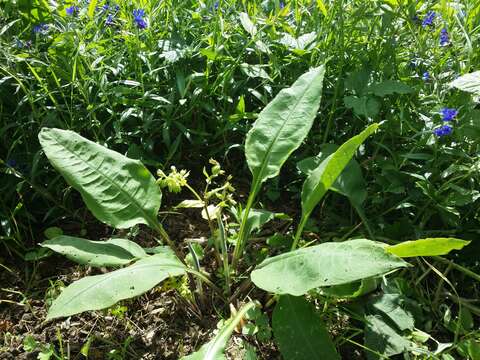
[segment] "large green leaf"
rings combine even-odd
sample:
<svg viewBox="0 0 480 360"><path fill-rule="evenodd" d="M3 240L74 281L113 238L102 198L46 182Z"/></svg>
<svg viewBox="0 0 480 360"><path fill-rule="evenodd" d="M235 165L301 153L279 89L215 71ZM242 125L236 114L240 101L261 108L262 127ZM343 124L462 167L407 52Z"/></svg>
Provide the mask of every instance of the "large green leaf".
<svg viewBox="0 0 480 360"><path fill-rule="evenodd" d="M281 90L278 94L260 113L254 125L247 135L245 147L245 152L248 165L253 175L253 189L257 188L259 184L270 178L277 176L281 167L293 151L299 147L309 131L317 114L321 97L325 70L323 65L304 74L289 88Z"/></svg>
<svg viewBox="0 0 480 360"><path fill-rule="evenodd" d="M277 95L261 112L253 127L247 134L245 148L246 159L253 176L252 185L238 233L238 240L235 246L232 263L234 268L242 254L249 235L248 223L249 213L262 183L268 179L277 176L282 166L293 151L299 147L309 131L317 114L321 97L325 70L323 65L304 74L289 88L281 90Z"/></svg>
<svg viewBox="0 0 480 360"><path fill-rule="evenodd" d="M185 266L174 255L167 253L160 253L145 258L128 267L105 274L86 277L73 283L63 290L59 296L53 303L48 312L47 320L60 317L64 317L90 310L97 310L109 307L119 301L141 295L168 277L183 275L185 272Z"/></svg>
<svg viewBox="0 0 480 360"><path fill-rule="evenodd" d="M315 310L313 306L302 297L296 297L288 295L284 295L280 297L273 313L272 322L275 339L285 360L335 360L340 358L324 324Z"/></svg>
<svg viewBox="0 0 480 360"><path fill-rule="evenodd" d="M359 134L351 138L341 145L334 153L329 156L314 170L310 174L304 182L301 195L302 215L295 237L293 248L295 248L305 225L310 215L314 208L328 191L351 160L358 148L365 140L369 136L377 129L379 125L374 123Z"/></svg>
<svg viewBox="0 0 480 360"><path fill-rule="evenodd" d="M391 356L402 353L411 347L411 343L406 338L399 334L393 326L380 315L366 315L365 340L365 346L376 352L366 352L368 359L385 359ZM381 357L376 354L381 354Z"/></svg>
<svg viewBox="0 0 480 360"><path fill-rule="evenodd" d="M118 266L127 264L133 260L143 258L148 256L141 246L129 240L117 238L104 241L95 241L74 237L61 235L49 240L45 241L41 245L65 256L71 260L78 263L96 267L109 266Z"/></svg>
<svg viewBox="0 0 480 360"><path fill-rule="evenodd" d="M369 304L375 312L379 313L388 318L402 331L409 330L414 330L414 317L407 305L407 298L400 294L383 294L380 296L374 297Z"/></svg>
<svg viewBox="0 0 480 360"><path fill-rule="evenodd" d="M402 257L431 256L445 255L454 250L460 250L471 242L454 238L428 238L412 241L407 241L396 245L388 246L385 250L397 256Z"/></svg>
<svg viewBox="0 0 480 360"><path fill-rule="evenodd" d="M408 266L408 264L400 258L386 252L382 243L364 239L356 239L338 243L331 242L288 252L265 260L251 273L251 278L255 285L267 291L279 294L289 294L297 296L302 295L315 288L320 287L344 284L366 278L381 275L398 268Z"/></svg>
<svg viewBox="0 0 480 360"><path fill-rule="evenodd" d="M161 199L161 193L152 175L138 160L133 160L86 139L71 131L44 127L38 136L43 149L50 162L64 177L71 186L81 193L82 197L90 211L101 221L117 228L127 228L140 223L146 224L156 227L157 217Z"/></svg>
<svg viewBox="0 0 480 360"><path fill-rule="evenodd" d="M349 199L354 207L361 207L367 196L366 183L364 179L360 165L356 160L352 159L347 165L335 181L331 187L331 190L335 191L349 198ZM307 158L297 163L297 167L299 171L308 176L330 155L334 153L338 148L338 146L334 144L325 144L318 155L313 157Z"/></svg>
<svg viewBox="0 0 480 360"><path fill-rule="evenodd" d="M450 86L468 92L473 93L480 96L480 71L474 71L476 72L466 74L461 76L450 83Z"/></svg>
<svg viewBox="0 0 480 360"><path fill-rule="evenodd" d="M303 185L301 197L302 201L302 211L304 216L308 216L324 195L332 186L344 169L348 164L359 147L365 140L369 136L378 128L379 124L372 124L359 134L353 137L344 143L331 155L326 158L307 178Z"/></svg>
<svg viewBox="0 0 480 360"><path fill-rule="evenodd" d="M248 311L256 306L255 302L250 302L241 308L237 314L231 319L226 322L226 323L212 340L204 345L196 352L190 355L181 358L181 360L227 360L224 354L224 350L233 331L243 318Z"/></svg>

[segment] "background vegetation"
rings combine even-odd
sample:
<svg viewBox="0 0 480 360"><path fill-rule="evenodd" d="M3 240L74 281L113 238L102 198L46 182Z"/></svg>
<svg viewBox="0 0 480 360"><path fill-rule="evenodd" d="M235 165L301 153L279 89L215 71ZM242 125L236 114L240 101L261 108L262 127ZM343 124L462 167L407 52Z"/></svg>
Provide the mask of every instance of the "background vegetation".
<svg viewBox="0 0 480 360"><path fill-rule="evenodd" d="M79 197L53 169L43 154L37 137L42 126L68 129L146 164L153 172L158 169L168 170L171 165L199 174L210 158L215 158L232 177L240 203L251 179L243 155L244 138L260 111L279 92L311 68L326 63L323 97L316 121L304 145L289 160L280 178L265 184L259 200L280 212L292 208L291 202L297 203L303 177L300 160L331 152L333 144L339 145L375 121L382 125L359 150L351 177L326 197L306 227L313 240L325 241L361 237L388 242L431 237L454 237L472 241L468 249L451 256L455 263L437 259L432 264L419 261L414 272L398 277L395 289L410 298L422 312L419 328L443 342L455 344L442 357L480 359L478 324L478 282L474 282L480 251L480 90L464 92L449 85L460 76L480 69L480 4L476 0L450 1L378 0L216 1L91 1L70 2L39 0L0 0L0 235L1 259L7 272L20 271L26 297L36 289L32 276L41 256L35 245L45 239L44 231L54 226L91 233L98 224L79 201ZM346 344L360 350L356 325L347 324L339 333L338 347ZM451 296L456 291L464 301L463 314Z"/></svg>

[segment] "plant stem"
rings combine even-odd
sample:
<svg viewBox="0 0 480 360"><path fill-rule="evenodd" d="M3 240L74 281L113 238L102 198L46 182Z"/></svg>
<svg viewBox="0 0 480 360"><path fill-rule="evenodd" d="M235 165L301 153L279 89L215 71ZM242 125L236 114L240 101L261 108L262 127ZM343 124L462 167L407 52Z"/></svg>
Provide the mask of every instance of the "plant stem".
<svg viewBox="0 0 480 360"><path fill-rule="evenodd" d="M178 249L174 243L170 238L168 234L160 223L156 218L155 221L151 221L150 223L153 228L158 232L166 244L173 250L175 254L182 263L185 264L184 259L184 254Z"/></svg>
<svg viewBox="0 0 480 360"><path fill-rule="evenodd" d="M189 273L198 277L212 288L225 302L227 300L224 296L222 291L223 290L218 287L205 275L201 272L190 268L188 268L185 270Z"/></svg>
<svg viewBox="0 0 480 360"><path fill-rule="evenodd" d="M228 254L226 244L225 231L223 223L221 219L221 214L217 214L217 218L219 233L219 242L223 263L223 268L225 280L225 289L228 295L232 294L231 293L230 282L230 272L228 258Z"/></svg>
<svg viewBox="0 0 480 360"><path fill-rule="evenodd" d="M291 249L291 251L295 250L297 248L298 244L298 243L303 232L304 226L305 226L309 216L308 215L306 216L302 215L302 217L298 226L295 234L293 243Z"/></svg>
<svg viewBox="0 0 480 360"><path fill-rule="evenodd" d="M203 207L206 214L209 227L211 234L212 238L214 235L214 228L213 223L210 217L210 215L208 211L208 206L207 201L204 200L188 183L185 186L197 199L203 203Z"/></svg>
<svg viewBox="0 0 480 360"><path fill-rule="evenodd" d="M237 241L235 245L232 262L232 266L235 270L240 257L243 252L247 236L246 231L246 227L249 213L254 201L257 192L254 187L251 192L247 201L247 204L242 214L241 213L242 218Z"/></svg>
<svg viewBox="0 0 480 360"><path fill-rule="evenodd" d="M193 259L194 266L196 271L200 272L200 264L198 258L198 257L195 252L190 243L188 243L188 248L191 255ZM196 284L198 291L201 305L204 306L205 304L205 297L201 280L197 278Z"/></svg>
<svg viewBox="0 0 480 360"><path fill-rule="evenodd" d="M451 267L478 281L480 282L480 275L462 266L457 264L452 261L439 256L432 257L436 260L445 264L451 265Z"/></svg>

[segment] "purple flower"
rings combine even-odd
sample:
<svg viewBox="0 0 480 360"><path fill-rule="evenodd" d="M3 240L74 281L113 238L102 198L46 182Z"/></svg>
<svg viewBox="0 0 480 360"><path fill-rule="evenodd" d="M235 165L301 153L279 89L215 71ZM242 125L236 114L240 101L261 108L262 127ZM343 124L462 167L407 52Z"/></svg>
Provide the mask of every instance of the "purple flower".
<svg viewBox="0 0 480 360"><path fill-rule="evenodd" d="M280 1L279 5L280 9L283 9L285 6L284 2L282 1Z"/></svg>
<svg viewBox="0 0 480 360"><path fill-rule="evenodd" d="M430 75L428 71L427 71L423 73L422 76L422 80L427 81L431 80L430 79Z"/></svg>
<svg viewBox="0 0 480 360"><path fill-rule="evenodd" d="M433 11L428 11L425 18L423 19L422 24L423 27L430 26L434 25L433 24L433 22L436 16L436 13Z"/></svg>
<svg viewBox="0 0 480 360"><path fill-rule="evenodd" d="M441 110L442 120L446 122L452 121L458 114L458 110L454 108L442 108Z"/></svg>
<svg viewBox="0 0 480 360"><path fill-rule="evenodd" d="M146 22L143 18L145 15L145 11L142 9L137 9L133 11L134 20L136 24L139 29L144 29L147 27L147 23Z"/></svg>
<svg viewBox="0 0 480 360"><path fill-rule="evenodd" d="M66 8L66 14L70 16L73 16L74 15L79 11L79 7L77 6L71 6Z"/></svg>
<svg viewBox="0 0 480 360"><path fill-rule="evenodd" d="M446 28L442 28L440 34L440 46L445 46L449 45L450 41L449 39L449 35Z"/></svg>
<svg viewBox="0 0 480 360"><path fill-rule="evenodd" d="M433 132L436 136L441 137L449 135L453 132L453 127L449 125L442 125L442 126L433 130Z"/></svg>

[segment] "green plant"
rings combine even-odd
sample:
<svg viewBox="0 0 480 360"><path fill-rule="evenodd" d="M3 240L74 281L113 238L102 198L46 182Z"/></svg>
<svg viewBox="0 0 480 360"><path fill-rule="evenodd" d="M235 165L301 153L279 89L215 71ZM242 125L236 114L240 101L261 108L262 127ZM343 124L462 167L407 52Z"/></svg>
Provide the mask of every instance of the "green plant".
<svg viewBox="0 0 480 360"><path fill-rule="evenodd" d="M186 297L195 308L206 299L202 298L203 285L210 287L225 304L238 299L246 304L229 320L212 341L185 359L221 359L228 338L249 310L257 306L257 302L249 301L237 275L243 271L242 256L249 251L249 234L272 218L269 212L252 208L263 182L278 175L283 164L294 150L301 145L317 115L323 84L324 67L320 66L302 75L290 88L282 90L261 113L247 136L245 152L253 177L251 189L245 208L240 207L237 213L239 228L237 233L225 230L223 207L235 206L228 193L234 189L227 184L211 190L209 186L223 171L214 160L211 173L204 171L207 181L205 190L200 196L187 182L187 173L172 168L170 175L160 171L158 183L174 192L187 186L196 198L193 204L202 208L210 226L219 271L208 274L200 267L201 252L190 246L190 261L186 257L183 244L172 241L157 217L162 195L156 180L142 164L84 138L71 131L45 128L39 134L40 143L51 164L61 173L69 185L80 192L86 205L99 220L118 229L144 224L156 231L161 246L151 254L129 239L113 238L106 241L94 241L63 235L45 241L42 245L77 262L95 267L107 266L112 267L126 266L105 274L86 277L66 287L48 310L48 320L112 306L119 301L140 295L169 277L188 276L192 297ZM364 239L353 239L340 242L326 242L312 246L302 241L303 229L313 210L342 173L362 143L378 128L379 124L371 124L364 131L348 140L312 170L305 181L301 193L302 216L295 232L290 250L257 263L248 275L256 286L272 295L268 305L276 302L273 318L274 335L281 351L287 359L322 358L335 359L339 357L322 320L307 299L311 296L322 296L322 288L334 299L349 295L353 297L373 291L385 275L410 266L403 257L443 255L467 245L467 241L448 238L425 239L395 245ZM292 345L287 330L292 325L299 339ZM216 286L217 274L223 274L226 287ZM219 202L213 211L208 205L215 193ZM384 326L367 317L373 327ZM300 354L295 348L303 349L311 355ZM192 205L192 201L186 201L183 206ZM230 242L235 244L232 252Z"/></svg>

